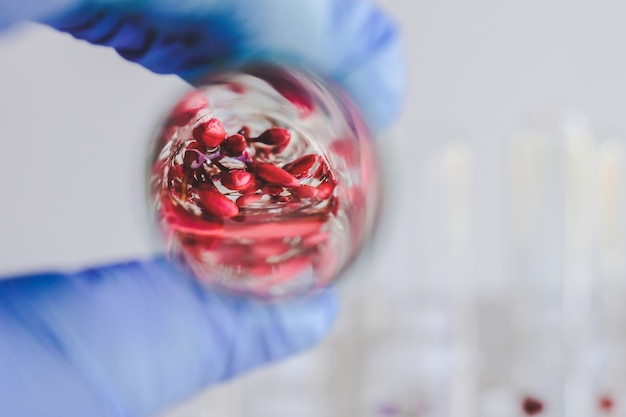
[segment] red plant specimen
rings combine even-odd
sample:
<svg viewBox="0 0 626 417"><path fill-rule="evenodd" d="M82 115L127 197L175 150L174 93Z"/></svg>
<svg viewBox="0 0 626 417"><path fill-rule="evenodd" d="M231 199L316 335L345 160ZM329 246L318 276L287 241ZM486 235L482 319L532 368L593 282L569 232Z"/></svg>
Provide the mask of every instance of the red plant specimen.
<svg viewBox="0 0 626 417"><path fill-rule="evenodd" d="M598 400L598 405L599 409L605 413L609 413L613 410L615 405L613 400L610 396L606 395L602 395Z"/></svg>
<svg viewBox="0 0 626 417"><path fill-rule="evenodd" d="M335 192L336 182L323 155L311 153L286 157L282 154L292 138L290 131L283 126L272 126L253 137L248 126L241 126L236 133L228 134L219 118L205 116L201 117L191 116L188 136L172 147L173 151L165 162L159 161L155 166L164 171L160 202L159 216L162 229L169 238L168 246L198 277L208 275L205 268L218 269L239 276L239 282L229 282L230 288L239 285L247 291L263 292L279 284L283 284L309 268L318 268L326 274L334 264L323 261L330 241L330 233L322 230L330 217L335 215L340 200ZM195 111L197 106L193 103L176 111L185 114Z"/></svg>
<svg viewBox="0 0 626 417"><path fill-rule="evenodd" d="M157 134L148 169L150 201L169 257L201 281L227 291L269 300L283 299L305 294L328 285L352 260L374 228L380 206L381 188L376 151L356 108L340 90L311 75L278 66L253 65L242 70L218 72L208 75L202 88L186 95L167 116L161 131Z"/></svg>
<svg viewBox="0 0 626 417"><path fill-rule="evenodd" d="M527 415L532 416L540 414L544 410L544 406L543 402L536 398L529 396L524 398L522 405L522 409Z"/></svg>
<svg viewBox="0 0 626 417"><path fill-rule="evenodd" d="M211 118L211 119L198 125L193 131L193 136L196 140L207 148L214 148L220 145L226 138L226 133L220 121L215 118Z"/></svg>

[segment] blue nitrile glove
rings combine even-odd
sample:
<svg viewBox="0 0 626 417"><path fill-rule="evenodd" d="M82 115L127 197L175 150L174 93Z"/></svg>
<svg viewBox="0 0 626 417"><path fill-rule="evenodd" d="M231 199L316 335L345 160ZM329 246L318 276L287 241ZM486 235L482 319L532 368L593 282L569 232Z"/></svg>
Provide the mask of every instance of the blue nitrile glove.
<svg viewBox="0 0 626 417"><path fill-rule="evenodd" d="M214 293L176 272L162 259L96 268L74 274L43 274L0 281L0 417L98 417L102 416L147 417L164 410L208 385L220 382L254 366L280 359L317 343L326 333L336 314L337 302L331 289L311 299L270 306ZM273 60L305 66L338 82L349 92L375 130L385 127L397 112L403 91L403 66L397 34L391 22L370 3L354 0L119 0L78 2L74 0L5 0L0 3L0 29L19 19L34 19L72 33L75 37L116 48L120 55L158 73L175 73L192 83L215 64L252 60Z"/></svg>

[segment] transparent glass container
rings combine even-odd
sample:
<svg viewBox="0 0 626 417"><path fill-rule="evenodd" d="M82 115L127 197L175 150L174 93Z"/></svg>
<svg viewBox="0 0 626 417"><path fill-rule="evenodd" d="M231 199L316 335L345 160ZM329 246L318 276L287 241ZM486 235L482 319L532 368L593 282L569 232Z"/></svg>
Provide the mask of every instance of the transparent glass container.
<svg viewBox="0 0 626 417"><path fill-rule="evenodd" d="M156 225L165 243L166 255L203 282L224 291L269 301L303 295L327 286L349 265L373 230L378 216L381 197L381 180L374 145L366 125L346 96L335 87L309 74L280 66L257 66L220 72L208 77L202 87L184 96L169 113L152 144L148 169L149 201Z"/></svg>

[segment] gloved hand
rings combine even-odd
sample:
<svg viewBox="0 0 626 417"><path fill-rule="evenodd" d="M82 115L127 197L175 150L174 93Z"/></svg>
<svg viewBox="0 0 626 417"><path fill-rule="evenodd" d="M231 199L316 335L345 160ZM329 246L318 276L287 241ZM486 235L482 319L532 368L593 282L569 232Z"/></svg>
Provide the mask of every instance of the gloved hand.
<svg viewBox="0 0 626 417"><path fill-rule="evenodd" d="M211 292L173 270L164 260L154 260L102 267L71 274L43 274L0 281L0 416L20 417L117 416L141 417L154 415L208 385L223 381L249 368L282 358L313 345L324 336L336 315L336 299L331 289L311 299L270 306ZM398 110L404 87L403 65L398 37L392 23L371 4L360 0L96 0L81 2L74 0L4 0L0 5L0 29L19 19L36 19L90 42L114 47L122 57L136 62L157 73L175 73L192 83L218 63L254 60L273 60L305 66L339 83L350 94L375 131L387 125Z"/></svg>

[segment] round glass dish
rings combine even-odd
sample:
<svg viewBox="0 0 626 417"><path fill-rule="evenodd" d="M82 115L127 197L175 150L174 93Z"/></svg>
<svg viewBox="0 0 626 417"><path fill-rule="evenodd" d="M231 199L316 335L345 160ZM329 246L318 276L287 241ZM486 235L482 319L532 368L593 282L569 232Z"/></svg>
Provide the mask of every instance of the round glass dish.
<svg viewBox="0 0 626 417"><path fill-rule="evenodd" d="M167 255L204 283L232 293L271 301L303 295L324 287L339 276L355 257L377 222L381 194L379 168L373 142L366 126L345 95L336 88L310 74L279 66L252 66L246 68L212 74L200 88L184 96L169 113L152 144L148 169L149 203L158 229L164 240Z"/></svg>

